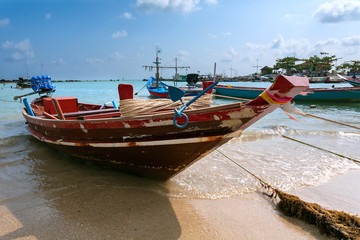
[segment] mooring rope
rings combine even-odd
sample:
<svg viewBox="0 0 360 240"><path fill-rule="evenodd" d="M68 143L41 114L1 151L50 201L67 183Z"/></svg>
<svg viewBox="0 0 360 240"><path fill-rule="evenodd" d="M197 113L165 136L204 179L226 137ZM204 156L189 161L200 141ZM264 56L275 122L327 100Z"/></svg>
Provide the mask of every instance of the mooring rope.
<svg viewBox="0 0 360 240"><path fill-rule="evenodd" d="M257 176L253 173L248 170L244 167L239 164L235 161L220 151L221 150L216 149L217 153L218 152L226 158L242 169L249 174L258 180L265 186L275 191L276 189L274 188L269 184Z"/></svg>
<svg viewBox="0 0 360 240"><path fill-rule="evenodd" d="M306 202L294 195L289 194L275 188L254 174L220 151L216 150L218 152L226 158L245 171L255 178L260 181L261 184L266 190L270 189L274 192L271 195L265 194L272 199L280 199L276 206L278 210L279 210L287 216L296 217L310 224L316 225L322 233L333 236L339 239L360 239L360 218L341 211L330 210L323 208L318 204Z"/></svg>
<svg viewBox="0 0 360 240"><path fill-rule="evenodd" d="M0 99L0 101L7 102L13 102L15 101L5 100Z"/></svg>
<svg viewBox="0 0 360 240"><path fill-rule="evenodd" d="M338 124L360 130L360 127L353 125L341 122L326 118L303 112L303 111L293 105L289 103L281 105L281 109L285 112L287 112L303 116L307 117L311 117L320 119L326 121ZM250 101L254 99L252 99L242 98L226 96L222 95L218 95L213 93L214 96L219 97L233 99L243 101Z"/></svg>
<svg viewBox="0 0 360 240"><path fill-rule="evenodd" d="M345 158L352 161L357 163L360 164L360 161L343 155L336 153L326 149L321 148L311 144L304 142L301 141L284 135L280 135L284 138L300 143L317 149L333 154L340 157Z"/></svg>
<svg viewBox="0 0 360 240"><path fill-rule="evenodd" d="M295 114L307 117L311 117L316 118L330 122L339 124L345 126L350 127L355 129L360 130L360 127L337 121L322 117L307 113L304 112L300 109L296 107L292 104L288 103L281 106L281 108L284 112L289 113Z"/></svg>
<svg viewBox="0 0 360 240"><path fill-rule="evenodd" d="M311 117L316 118L327 121L334 123L335 123L349 127L360 130L360 127L359 127L345 123L333 120L318 116L312 114L306 113L306 117L307 116Z"/></svg>

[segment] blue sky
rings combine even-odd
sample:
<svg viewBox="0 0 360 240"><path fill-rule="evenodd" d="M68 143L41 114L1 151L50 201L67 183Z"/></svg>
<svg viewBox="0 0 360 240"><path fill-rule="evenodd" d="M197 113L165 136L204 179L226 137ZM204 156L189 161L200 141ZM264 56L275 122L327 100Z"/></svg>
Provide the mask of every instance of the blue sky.
<svg viewBox="0 0 360 240"><path fill-rule="evenodd" d="M189 70L179 70L180 74L199 72L203 74L212 73L214 62L217 62L217 72L228 76L247 75L256 71L256 66L273 66L278 58L294 56L304 59L324 51L339 58L337 65L350 60L360 60L360 0L338 0L334 1L318 0L254 0L250 1L228 0L41 0L0 0L0 79L15 79L22 77L47 74L56 79L141 79L154 76L154 72L147 71L141 66L150 65L155 61L155 50L158 45L162 51L159 55L163 66L174 66L177 57L179 66L190 66ZM174 75L174 69L161 70L161 76L168 77Z"/></svg>

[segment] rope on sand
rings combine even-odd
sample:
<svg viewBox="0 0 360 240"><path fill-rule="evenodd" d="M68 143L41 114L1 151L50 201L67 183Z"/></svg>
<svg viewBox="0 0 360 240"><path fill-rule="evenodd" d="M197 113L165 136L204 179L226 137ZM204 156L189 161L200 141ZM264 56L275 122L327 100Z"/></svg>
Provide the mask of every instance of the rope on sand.
<svg viewBox="0 0 360 240"><path fill-rule="evenodd" d="M287 216L296 217L310 224L316 225L322 233L324 233L329 236L333 236L339 239L360 239L360 218L357 216L351 215L342 211L328 210L315 203L305 202L298 197L284 192L273 187L269 184L248 170L226 155L220 151L216 150L218 152L226 158L258 180L264 189L269 192L270 190L270 194L266 193L265 194L277 202L276 206L281 212Z"/></svg>
<svg viewBox="0 0 360 240"><path fill-rule="evenodd" d="M144 114L151 114L156 112L165 111L172 111L176 108L183 105L183 103L179 101L175 102L169 99L127 99L120 101L120 110L123 117L129 117ZM189 109L194 109L203 107L207 107L211 105L212 95L210 94L205 94L202 96L189 107ZM191 100L194 97L184 97L182 98L185 103Z"/></svg>
<svg viewBox="0 0 360 240"><path fill-rule="evenodd" d="M333 152L329 150L324 149L308 143L304 142L301 141L284 135L280 135L283 137L290 140L300 143L305 145L310 146L317 149L330 153L340 157L345 158L352 161L360 164L360 161L343 155Z"/></svg>

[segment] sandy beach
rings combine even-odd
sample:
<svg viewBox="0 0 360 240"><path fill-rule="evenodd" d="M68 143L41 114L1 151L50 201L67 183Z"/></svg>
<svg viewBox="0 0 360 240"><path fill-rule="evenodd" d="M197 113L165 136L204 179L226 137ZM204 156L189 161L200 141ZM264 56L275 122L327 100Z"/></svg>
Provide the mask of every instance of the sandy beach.
<svg viewBox="0 0 360 240"><path fill-rule="evenodd" d="M299 239L329 239L329 237L320 233L316 227L305 223L297 219L286 217L274 208L270 200L259 192L251 193L236 197L212 200L204 199L169 198L160 193L138 189L115 188L104 185L91 186L85 181L76 182L69 180L67 187L61 187L37 194L24 194L20 196L0 201L0 239L130 239ZM317 186L305 187L291 192L304 200L317 203L329 209L343 210L353 214L360 214L360 189L355 183L360 181L360 170L350 170L346 174L337 176L327 183Z"/></svg>
<svg viewBox="0 0 360 240"><path fill-rule="evenodd" d="M166 183L139 177L77 161L55 150L31 137L25 128L25 122L21 115L22 104L12 100L14 96L21 95L21 90L5 87L2 92L4 101L8 105L0 111L0 240L19 239L23 240L46 239L152 239L156 240L195 239L213 240L264 239L333 239L319 232L318 228L294 218L287 217L278 211L270 199L262 194L255 179L230 161L214 151ZM360 216L360 169L358 165L341 157L281 137L282 134L343 155L358 160L359 152L359 132L351 129L318 120L307 118L297 118L301 121L292 121L282 111L278 111L261 120L256 126L244 132L242 136L222 146L221 150L238 163L281 190L299 196L302 200L319 204L325 208L343 211ZM306 105L301 107L311 113L351 124L358 125L359 113L359 104L329 105L325 104L310 110ZM72 90L78 94L79 89L83 89L82 98L86 98L95 89L98 96L110 95L114 87L111 82L99 83L85 83L59 83L58 95L75 95ZM137 89L144 85L139 80ZM97 93L101 90L105 91L101 94Z"/></svg>
<svg viewBox="0 0 360 240"><path fill-rule="evenodd" d="M182 234L179 239L289 239L335 239L320 233L317 227L313 226L295 218L287 217L275 209L270 199L260 193L253 193L234 198L213 200L189 200L184 208L184 204L181 200L173 199L171 201L182 228ZM298 196L303 200L311 202L315 202L328 209L338 210L347 212L356 215L360 215L360 188L355 183L360 180L360 170L355 170L336 177L327 183L322 185L302 188L298 190L289 192Z"/></svg>

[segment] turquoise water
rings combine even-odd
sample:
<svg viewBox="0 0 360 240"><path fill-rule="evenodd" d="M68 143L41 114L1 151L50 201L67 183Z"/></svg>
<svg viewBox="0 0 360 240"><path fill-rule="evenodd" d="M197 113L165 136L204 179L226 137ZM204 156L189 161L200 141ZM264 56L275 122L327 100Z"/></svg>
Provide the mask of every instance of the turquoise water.
<svg viewBox="0 0 360 240"><path fill-rule="evenodd" d="M164 183L78 162L56 151L32 138L25 129L25 122L21 114L22 103L13 100L14 97L31 92L31 89L15 89L13 84L7 84L0 87L0 164L0 200L4 200L24 194L34 194L40 191L53 191L60 186L66 187L70 179L79 179L83 178L95 184L116 187L120 186L130 189L141 189L162 194L171 197L198 198L207 198L211 199L235 196L256 190L258 186L257 181L216 151L207 156L170 180ZM344 173L350 169L358 169L359 165L344 158L283 138L282 134L355 159L360 160L359 144L360 140L360 131L355 129L317 119L293 115L298 121L290 119L282 110L278 109L243 132L242 136L234 139L219 149L223 153L274 186L284 190L299 188L303 186L314 185L329 181L332 177ZM118 99L117 87L119 83L131 83L134 87L134 92L138 92L147 82L138 80L125 80L118 82L113 81L83 82L55 82L56 91L52 96L73 96L78 98L80 102L87 102L101 104ZM360 103L349 103L345 104L337 103L316 104L316 108L310 108L310 103L294 105L305 112L360 127ZM266 87L269 83L245 82L247 83L224 83L236 85ZM145 88L136 95L136 98L148 98L149 94ZM213 100L215 104L225 103L235 101L217 98ZM311 87L331 87L326 84L316 84ZM27 97L31 101L36 95L32 95ZM335 86L349 86L343 83Z"/></svg>

